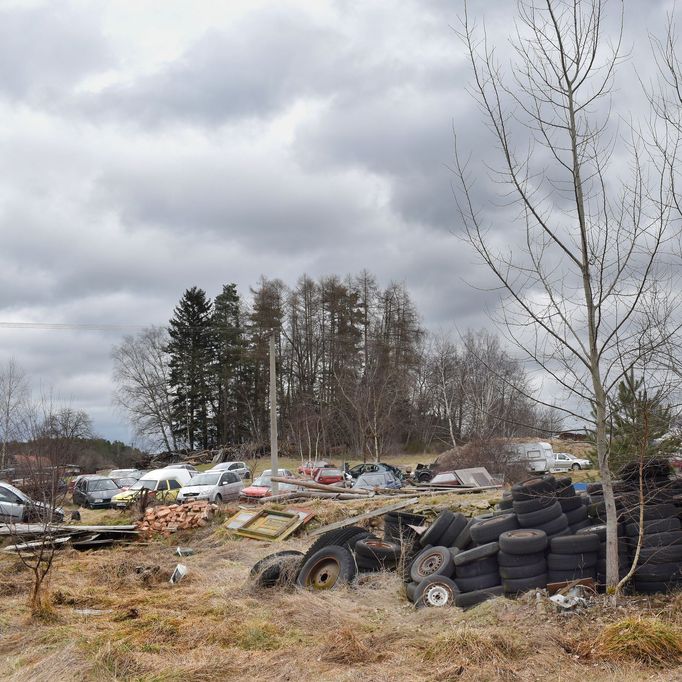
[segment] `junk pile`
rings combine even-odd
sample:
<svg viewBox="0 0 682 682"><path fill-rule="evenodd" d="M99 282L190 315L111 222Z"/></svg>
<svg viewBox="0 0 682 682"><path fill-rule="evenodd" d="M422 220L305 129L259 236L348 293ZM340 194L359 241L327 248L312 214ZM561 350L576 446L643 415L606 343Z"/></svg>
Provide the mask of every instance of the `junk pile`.
<svg viewBox="0 0 682 682"><path fill-rule="evenodd" d="M149 507L145 511L143 519L136 524L137 531L148 536L158 532L167 537L176 531L202 527L206 526L214 517L218 509L218 505L204 501L197 501L191 503Z"/></svg>
<svg viewBox="0 0 682 682"><path fill-rule="evenodd" d="M6 525L2 524L0 528L0 537L11 537L19 541L15 544L4 547L4 552L27 553L38 551L43 547L47 545L57 549L69 546L79 550L96 549L118 543L125 543L135 541L138 537L138 531L134 525L98 526L54 525L32 524L16 524Z"/></svg>
<svg viewBox="0 0 682 682"><path fill-rule="evenodd" d="M549 588L550 593L578 581L597 590L605 587L606 530L603 504L598 486L591 486L587 494L578 494L570 478L547 475L514 485L493 512L471 517L444 509L424 531L425 517L394 510L385 514L382 539L356 524L322 533L305 554L271 555L254 566L251 575L257 585L268 587L293 581L297 586L317 590L331 589L352 582L358 573L382 570L396 570L404 577L407 598L419 607L455 606L467 609L495 596L514 597L530 590ZM666 469L654 461L647 479L651 492L641 508L644 517L643 534L636 519L640 513L639 497L635 500L626 477L617 484L619 516L619 553L622 577L626 574L639 546L639 557L632 587L642 593L666 592L682 585L682 531L679 517L682 513L681 480L661 475Z"/></svg>

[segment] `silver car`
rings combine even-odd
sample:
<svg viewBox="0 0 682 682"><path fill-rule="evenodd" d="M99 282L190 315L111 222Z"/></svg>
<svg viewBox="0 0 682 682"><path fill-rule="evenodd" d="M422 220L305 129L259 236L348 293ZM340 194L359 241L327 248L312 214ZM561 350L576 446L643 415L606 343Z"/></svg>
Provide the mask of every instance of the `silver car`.
<svg viewBox="0 0 682 682"><path fill-rule="evenodd" d="M42 502L33 500L20 490L7 482L0 482L0 522L9 523L14 523L38 521L42 522L46 521L59 522L64 521L64 510L58 507L53 508Z"/></svg>
<svg viewBox="0 0 682 682"><path fill-rule="evenodd" d="M216 471L231 471L237 474L242 479L250 479L251 475L250 471L245 462L241 461L227 461L214 465L209 471L215 472Z"/></svg>
<svg viewBox="0 0 682 682"><path fill-rule="evenodd" d="M181 503L197 500L208 500L212 502L220 503L225 501L238 499L243 486L242 480L236 473L229 471L209 471L195 475L189 484L183 487L178 493L177 501Z"/></svg>

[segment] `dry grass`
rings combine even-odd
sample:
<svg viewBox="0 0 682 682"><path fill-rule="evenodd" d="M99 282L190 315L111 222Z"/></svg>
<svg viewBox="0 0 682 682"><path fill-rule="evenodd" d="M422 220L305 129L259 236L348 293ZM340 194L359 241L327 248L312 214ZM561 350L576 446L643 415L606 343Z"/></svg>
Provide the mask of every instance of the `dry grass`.
<svg viewBox="0 0 682 682"><path fill-rule="evenodd" d="M4 680L123 681L223 680L316 681L409 682L450 679L531 682L539 677L572 682L643 679L674 672L651 659L635 658L621 662L596 654L583 658L568 642L595 642L607 627L628 617L658 618L676 633L682 613L682 597L624 602L616 610L605 602L585 617L562 619L550 611L539 615L534 604L500 599L487 602L471 611L415 609L405 600L403 585L394 573L365 574L355 587L327 593L310 593L291 588L254 590L248 579L249 568L259 559L282 548L305 550L311 541L297 537L281 545L236 538L214 526L184 537L82 553L66 550L59 557L51 581L54 621L31 623L26 603L30 582L13 557L0 556L0 584L4 608L0 614L0 678ZM329 520L350 514L348 505L315 502L323 519ZM188 565L189 575L174 586L167 580L178 560ZM180 559L173 552L178 544L192 546L196 554ZM353 503L354 514L375 503ZM82 615L80 609L103 609L98 615Z"/></svg>
<svg viewBox="0 0 682 682"><path fill-rule="evenodd" d="M590 647L589 652L592 657L615 662L631 660L648 666L669 667L682 664L682 629L670 623L654 617L632 616L606 625Z"/></svg>

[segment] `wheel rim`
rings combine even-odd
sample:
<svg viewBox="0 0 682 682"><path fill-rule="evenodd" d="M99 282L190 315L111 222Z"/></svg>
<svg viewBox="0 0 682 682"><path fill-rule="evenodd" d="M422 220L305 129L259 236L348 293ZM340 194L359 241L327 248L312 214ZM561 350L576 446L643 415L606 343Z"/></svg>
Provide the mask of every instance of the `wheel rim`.
<svg viewBox="0 0 682 682"><path fill-rule="evenodd" d="M578 470L580 469L580 465L578 464L575 464L571 466L573 470Z"/></svg>
<svg viewBox="0 0 682 682"><path fill-rule="evenodd" d="M311 587L316 590L327 590L333 588L339 578L340 572L340 567L337 561L332 558L325 558L316 564L311 571L307 581L307 586Z"/></svg>
<svg viewBox="0 0 682 682"><path fill-rule="evenodd" d="M439 569L443 563L442 558L439 554L433 554L426 557L420 562L419 567L419 574L426 576L431 575Z"/></svg>
<svg viewBox="0 0 682 682"><path fill-rule="evenodd" d="M444 585L433 585L426 590L424 596L424 603L431 607L441 607L447 605L450 599L451 593Z"/></svg>

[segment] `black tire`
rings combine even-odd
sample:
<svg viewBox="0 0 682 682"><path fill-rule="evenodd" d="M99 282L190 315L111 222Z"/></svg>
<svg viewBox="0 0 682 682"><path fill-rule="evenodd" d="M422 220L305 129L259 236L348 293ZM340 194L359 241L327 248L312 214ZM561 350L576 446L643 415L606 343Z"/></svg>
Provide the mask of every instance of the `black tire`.
<svg viewBox="0 0 682 682"><path fill-rule="evenodd" d="M664 504L660 504L648 506L644 506L643 510L645 523L647 521L663 519L677 516L677 508L671 503L666 503ZM633 509L628 510L622 514L628 522L639 522L640 510L638 506Z"/></svg>
<svg viewBox="0 0 682 682"><path fill-rule="evenodd" d="M453 544L454 547L459 549L464 550L468 549L472 542L471 537L471 527L475 524L473 519L470 519L465 527L461 532L456 539Z"/></svg>
<svg viewBox="0 0 682 682"><path fill-rule="evenodd" d="M462 578L456 577L455 582L460 591L464 593L490 588L500 584L501 580L499 572L495 571L488 574L485 574L468 578Z"/></svg>
<svg viewBox="0 0 682 682"><path fill-rule="evenodd" d="M678 531L682 526L679 518L673 517L668 518L645 521L643 525L645 534L657 533L674 531ZM627 524L625 528L626 534L630 537L637 537L639 534L640 526L638 522L632 522Z"/></svg>
<svg viewBox="0 0 682 682"><path fill-rule="evenodd" d="M266 588L273 587L289 579L292 583L295 578L303 556L302 552L291 550L286 550L271 554L261 559L253 565L250 571L250 576L254 581L257 586Z"/></svg>
<svg viewBox="0 0 682 682"><path fill-rule="evenodd" d="M682 575L682 565L676 562L657 564L647 564L637 567L635 573L635 580L644 582L678 580Z"/></svg>
<svg viewBox="0 0 682 682"><path fill-rule="evenodd" d="M452 521L446 530L441 536L439 544L446 547L451 547L468 523L468 518L460 513L455 513Z"/></svg>
<svg viewBox="0 0 682 682"><path fill-rule="evenodd" d="M640 549L640 563L644 563L648 561L652 563L666 563L682 561L682 545L676 545L669 547L648 547Z"/></svg>
<svg viewBox="0 0 682 682"><path fill-rule="evenodd" d="M569 525L574 525L588 519L587 507L580 505L574 509L570 511L564 512Z"/></svg>
<svg viewBox="0 0 682 682"><path fill-rule="evenodd" d="M598 561L598 557L596 553L571 554L556 554L550 552L547 556L547 566L550 571L567 571L575 569L591 568L596 566Z"/></svg>
<svg viewBox="0 0 682 682"><path fill-rule="evenodd" d="M563 513L554 519L544 524L537 526L537 530L542 530L547 534L548 538L551 538L558 535L562 535L571 534L568 530L568 523L564 514Z"/></svg>
<svg viewBox="0 0 682 682"><path fill-rule="evenodd" d="M548 582L548 574L543 572L542 574L530 577L526 577L514 579L509 579L502 582L505 594L519 594L534 589L546 587Z"/></svg>
<svg viewBox="0 0 682 682"><path fill-rule="evenodd" d="M496 555L499 550L499 546L497 542L491 542L459 553L454 559L455 566L459 567L478 560L481 559Z"/></svg>
<svg viewBox="0 0 682 682"><path fill-rule="evenodd" d="M355 552L355 548L357 544L360 540L370 539L378 539L373 533L369 532L361 533L354 536L343 545L351 551L351 552Z"/></svg>
<svg viewBox="0 0 682 682"><path fill-rule="evenodd" d="M605 542L606 538L606 524L599 524L590 526L589 530L583 529L576 533L576 535L590 534L594 534L599 538L600 542Z"/></svg>
<svg viewBox="0 0 682 682"><path fill-rule="evenodd" d="M555 554L566 554L597 553L600 549L600 541L598 536L590 534L581 534L579 535L572 535L559 538L555 538L550 541L551 552Z"/></svg>
<svg viewBox="0 0 682 682"><path fill-rule="evenodd" d="M513 502L511 498L507 499L502 499L497 505L500 510L507 511L513 510Z"/></svg>
<svg viewBox="0 0 682 682"><path fill-rule="evenodd" d="M539 561L525 565L512 567L508 566L499 566L499 572L504 584L504 580L512 580L524 578L530 578L547 573L547 564L544 557Z"/></svg>
<svg viewBox="0 0 682 682"><path fill-rule="evenodd" d="M501 570L503 568L512 568L528 566L541 562L546 563L544 551L527 554L510 554L500 551L497 556L497 560Z"/></svg>
<svg viewBox="0 0 682 682"><path fill-rule="evenodd" d="M501 585L481 590L475 591L458 595L455 598L455 605L458 607L466 610L474 607L483 602L496 597L504 595L503 587Z"/></svg>
<svg viewBox="0 0 682 682"><path fill-rule="evenodd" d="M456 579L465 578L469 578L487 574L497 572L499 567L496 557L492 556L469 563L455 567L455 575Z"/></svg>
<svg viewBox="0 0 682 682"><path fill-rule="evenodd" d="M498 542L501 550L508 554L524 555L543 551L547 548L548 540L545 532L534 529L519 529L521 530L509 531L501 534Z"/></svg>
<svg viewBox="0 0 682 682"><path fill-rule="evenodd" d="M667 593L676 587L674 584L663 582L647 582L635 581L635 590L643 594L648 594Z"/></svg>
<svg viewBox="0 0 682 682"><path fill-rule="evenodd" d="M596 580L596 567L591 568L570 570L566 571L550 570L548 572L548 583L565 582L570 582L575 580L579 580L587 578L591 578Z"/></svg>
<svg viewBox="0 0 682 682"><path fill-rule="evenodd" d="M304 563L299 572L296 582L297 586L318 591L332 590L349 583L356 577L357 569L354 558L350 551L344 547L331 545L322 548L316 552Z"/></svg>
<svg viewBox="0 0 682 682"><path fill-rule="evenodd" d="M601 483L589 483L586 489L587 493L591 495L595 493L602 493L603 489L603 484Z"/></svg>
<svg viewBox="0 0 682 682"><path fill-rule="evenodd" d="M587 516L587 510L584 506L581 498L577 496L569 497L557 498L560 504L563 512L567 514L581 509L585 509L585 516Z"/></svg>
<svg viewBox="0 0 682 682"><path fill-rule="evenodd" d="M584 529L592 527L591 519L586 519L580 522L570 525L569 526L570 534L575 534Z"/></svg>
<svg viewBox="0 0 682 682"><path fill-rule="evenodd" d="M440 546L440 539L454 519L454 513L444 509L425 532L420 536L420 543L423 547L429 544L435 546Z"/></svg>
<svg viewBox="0 0 682 682"><path fill-rule="evenodd" d="M488 543L497 541L502 532L519 529L516 513L508 513L475 524L471 529L471 538L474 543L480 546Z"/></svg>
<svg viewBox="0 0 682 682"><path fill-rule="evenodd" d="M317 552L324 547L329 546L344 546L351 539L360 534L368 532L365 528L358 526L351 526L334 530L324 533L318 537L305 554L303 560L304 563Z"/></svg>
<svg viewBox="0 0 682 682"><path fill-rule="evenodd" d="M546 496L556 490L556 479L552 476L544 476L526 480L519 484L513 485L511 489L513 501L522 501L542 496Z"/></svg>
<svg viewBox="0 0 682 682"><path fill-rule="evenodd" d="M671 531L667 532L653 533L642 536L641 545L643 548L652 547L670 547L682 544L682 531ZM637 538L628 538L627 541L633 552L637 544L638 540Z"/></svg>
<svg viewBox="0 0 682 682"><path fill-rule="evenodd" d="M573 483L571 476L564 476L560 477L555 477L555 490L558 497L560 492L564 493L568 489L572 487Z"/></svg>
<svg viewBox="0 0 682 682"><path fill-rule="evenodd" d="M395 568L400 558L401 552L401 546L398 544L374 538L367 538L358 540L355 546L356 558L368 559L377 563L383 568Z"/></svg>
<svg viewBox="0 0 682 682"><path fill-rule="evenodd" d="M571 467L572 470L575 471L581 470L581 465L578 463L574 463Z"/></svg>
<svg viewBox="0 0 682 682"><path fill-rule="evenodd" d="M393 519L399 521L404 524L419 526L424 524L426 520L426 517L422 515L405 512L395 511L397 512L388 512L385 516L389 519Z"/></svg>
<svg viewBox="0 0 682 682"><path fill-rule="evenodd" d="M407 583L405 588L408 601L414 603L415 599L415 592L418 587L418 583L412 581Z"/></svg>
<svg viewBox="0 0 682 682"><path fill-rule="evenodd" d="M448 549L448 548L437 546L422 550L417 556L412 563L410 570L410 576L413 581L419 583L427 577L431 575L443 575L450 578L453 575L455 566L453 558Z"/></svg>
<svg viewBox="0 0 682 682"><path fill-rule="evenodd" d="M416 608L428 607L435 608L450 607L455 605L455 599L459 592L457 585L451 579L441 575L434 575L426 578L419 584L415 591L414 600Z"/></svg>
<svg viewBox="0 0 682 682"><path fill-rule="evenodd" d="M551 506L557 501L555 497L543 496L544 497L539 497L513 502L513 510L518 514L522 514L533 513Z"/></svg>
<svg viewBox="0 0 682 682"><path fill-rule="evenodd" d="M518 514L518 521L520 526L524 528L538 528L552 521L563 514L559 501L555 501L551 506L537 511L526 514Z"/></svg>

